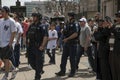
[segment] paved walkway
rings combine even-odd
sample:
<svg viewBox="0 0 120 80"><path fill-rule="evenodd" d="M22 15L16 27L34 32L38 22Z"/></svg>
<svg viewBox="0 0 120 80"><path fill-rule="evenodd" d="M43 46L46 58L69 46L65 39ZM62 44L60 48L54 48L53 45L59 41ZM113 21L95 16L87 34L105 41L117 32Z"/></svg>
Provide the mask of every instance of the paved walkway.
<svg viewBox="0 0 120 80"><path fill-rule="evenodd" d="M88 62L87 57L84 57L84 55L81 59L81 61L79 65L79 69L75 76L75 77L70 78L68 77L67 76L69 73L70 66L69 65L69 59L68 62L66 69L67 68L66 76L65 76L63 77L57 77L54 73L58 72L60 68L59 67L61 59L61 55L62 54L58 53L56 55L56 65L51 65L47 62L49 62L49 59L47 55L45 55L45 59L44 70L45 72L42 76L42 80L95 80L95 75L91 73L89 73L87 67L88 69ZM18 72L16 77L15 80L33 80L34 78L34 70L29 69L27 63L27 58L26 60L25 55L21 55L21 60L19 61L21 61L19 72ZM3 73L4 72L0 71L0 80L1 80L1 79L3 75ZM11 76L11 73L10 74Z"/></svg>

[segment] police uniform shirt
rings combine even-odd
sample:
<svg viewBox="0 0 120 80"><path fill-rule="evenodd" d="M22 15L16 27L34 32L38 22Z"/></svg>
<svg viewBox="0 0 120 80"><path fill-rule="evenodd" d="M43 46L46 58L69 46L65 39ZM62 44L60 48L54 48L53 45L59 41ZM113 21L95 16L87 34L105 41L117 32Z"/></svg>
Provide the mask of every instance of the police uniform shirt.
<svg viewBox="0 0 120 80"><path fill-rule="evenodd" d="M48 49L55 49L57 45L57 39L52 40L48 41L47 48ZM49 38L58 38L58 35L56 30L49 30L48 34L49 36Z"/></svg>
<svg viewBox="0 0 120 80"><path fill-rule="evenodd" d="M74 23L70 23L64 27L64 30L67 30L67 33L68 35L64 35L65 37L66 38L73 34L74 33L78 33L80 29L80 27L77 23L73 22ZM69 33L70 34L68 34L68 33Z"/></svg>
<svg viewBox="0 0 120 80"><path fill-rule="evenodd" d="M9 18L5 20L3 19L0 20L0 47L4 47L8 45L9 43L12 32L16 32L17 31L16 27L15 22L12 18Z"/></svg>
<svg viewBox="0 0 120 80"><path fill-rule="evenodd" d="M40 46L42 44L43 40L43 38L48 36L48 31L47 27L41 25L40 23L36 24L32 23L34 24L31 24L27 32L27 42L31 45Z"/></svg>

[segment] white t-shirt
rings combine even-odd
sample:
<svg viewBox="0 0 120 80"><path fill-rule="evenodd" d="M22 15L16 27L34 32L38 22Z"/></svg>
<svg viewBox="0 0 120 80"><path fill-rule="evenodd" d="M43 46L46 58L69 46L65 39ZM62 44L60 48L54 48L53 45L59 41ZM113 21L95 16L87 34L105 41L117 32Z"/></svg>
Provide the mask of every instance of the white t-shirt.
<svg viewBox="0 0 120 80"><path fill-rule="evenodd" d="M23 30L21 24L19 22L15 22L17 30L13 43L12 45L14 50L14 47L17 41L19 34L19 33L23 33ZM19 44L21 45L21 38L20 36Z"/></svg>
<svg viewBox="0 0 120 80"><path fill-rule="evenodd" d="M23 30L21 24L19 22L15 22L16 24L17 31L16 35L14 39L15 44L16 43L18 38L19 33L23 33ZM21 37L19 42L20 44L21 41Z"/></svg>
<svg viewBox="0 0 120 80"><path fill-rule="evenodd" d="M49 40L47 45L47 49L55 49L57 45L57 39L53 39L55 40ZM58 38L58 35L56 30L49 30L48 34L49 36L49 38Z"/></svg>
<svg viewBox="0 0 120 80"><path fill-rule="evenodd" d="M8 45L9 43L12 32L16 32L17 30L14 19L10 18L6 19L8 20L1 19L0 22L0 47L4 47Z"/></svg>

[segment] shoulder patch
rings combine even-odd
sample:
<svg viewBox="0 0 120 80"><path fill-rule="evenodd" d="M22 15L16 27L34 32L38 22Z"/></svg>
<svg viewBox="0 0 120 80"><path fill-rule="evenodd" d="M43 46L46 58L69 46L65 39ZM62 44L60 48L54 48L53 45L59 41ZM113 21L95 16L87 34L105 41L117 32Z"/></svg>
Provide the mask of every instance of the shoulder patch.
<svg viewBox="0 0 120 80"><path fill-rule="evenodd" d="M77 22L75 25L76 26L78 26Z"/></svg>
<svg viewBox="0 0 120 80"><path fill-rule="evenodd" d="M44 31L45 30L45 26L43 26Z"/></svg>

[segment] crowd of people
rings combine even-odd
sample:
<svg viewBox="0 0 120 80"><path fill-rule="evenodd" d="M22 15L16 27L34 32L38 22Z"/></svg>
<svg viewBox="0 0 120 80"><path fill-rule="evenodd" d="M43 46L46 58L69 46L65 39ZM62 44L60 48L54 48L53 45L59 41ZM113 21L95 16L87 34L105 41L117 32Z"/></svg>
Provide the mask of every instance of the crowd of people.
<svg viewBox="0 0 120 80"><path fill-rule="evenodd" d="M24 49L25 51L26 49L26 56L28 59L28 65L30 65L35 72L35 80L40 80L41 76L44 72L43 68L44 64L44 54L46 53L50 59L49 63L52 64L56 64L56 57L55 59L56 49L58 49L59 48L62 53L60 67L60 71L54 73L58 76L65 76L66 71L67 59L71 60L70 61L70 65L71 69L69 74L68 77L74 77L80 66L79 65L82 55L87 55L89 64L88 68L91 72L96 74L96 80L120 80L120 62L119 64L120 56L120 48L119 50L120 42L120 11L115 14L116 17L114 21L109 17L107 16L103 18L101 14L100 13L96 13L94 17L87 20L85 16L83 16L78 20L76 20L76 15L73 11L68 13L68 17L67 21L58 21L60 20L50 22L39 13L32 13L31 17L29 18L25 18L22 22L17 14L15 14L11 17L9 16L10 10L7 6L3 6L0 11L2 16L0 20L0 58L4 63L5 64L4 68L5 74L2 79L3 80L8 80L8 76L10 71L12 71L12 74L10 80L14 80L19 69L20 61L20 51Z"/></svg>

